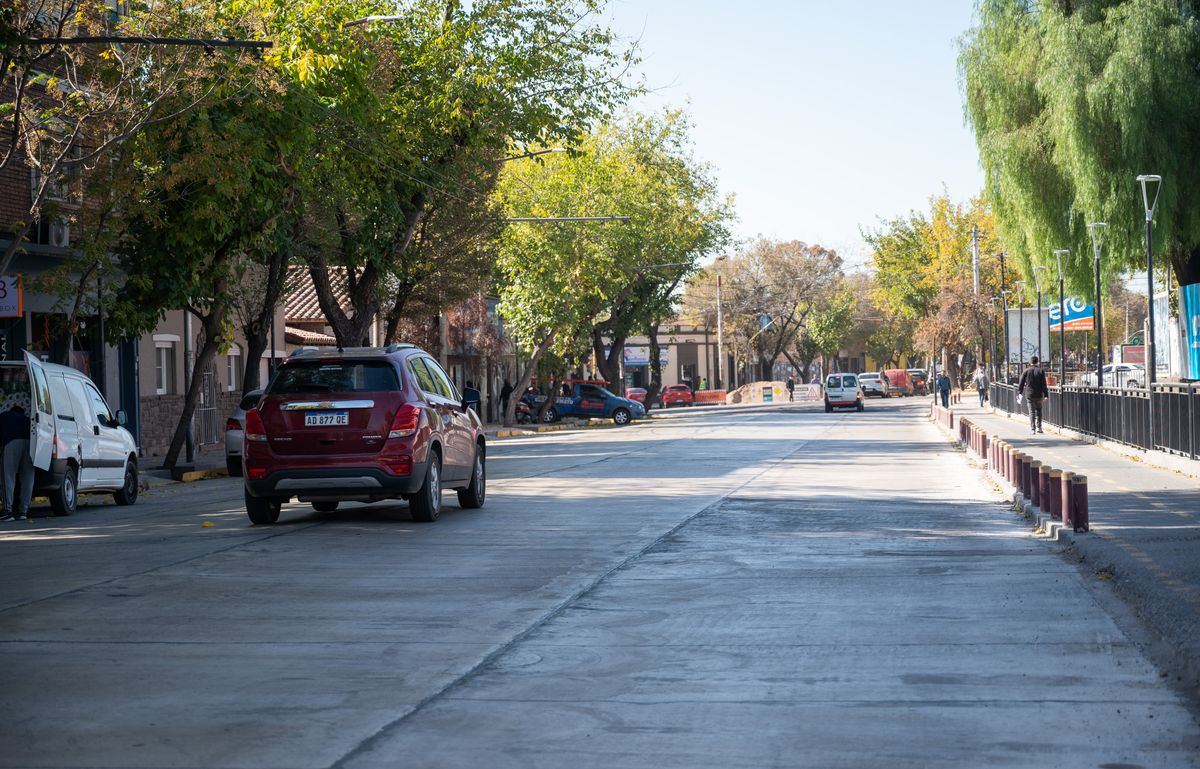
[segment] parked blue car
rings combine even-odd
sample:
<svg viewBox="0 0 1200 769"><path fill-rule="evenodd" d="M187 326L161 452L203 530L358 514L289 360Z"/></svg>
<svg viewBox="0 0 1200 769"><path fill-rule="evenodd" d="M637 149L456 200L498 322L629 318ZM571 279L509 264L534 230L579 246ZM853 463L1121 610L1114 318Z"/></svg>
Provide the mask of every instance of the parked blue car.
<svg viewBox="0 0 1200 769"><path fill-rule="evenodd" d="M556 421L565 416L610 418L618 425L624 425L633 420L644 418L646 413L644 406L637 401L619 396L609 391L596 382L567 382L571 389L571 396L560 395L546 412L542 420L549 422ZM546 399L546 395L527 395L525 399L535 411Z"/></svg>

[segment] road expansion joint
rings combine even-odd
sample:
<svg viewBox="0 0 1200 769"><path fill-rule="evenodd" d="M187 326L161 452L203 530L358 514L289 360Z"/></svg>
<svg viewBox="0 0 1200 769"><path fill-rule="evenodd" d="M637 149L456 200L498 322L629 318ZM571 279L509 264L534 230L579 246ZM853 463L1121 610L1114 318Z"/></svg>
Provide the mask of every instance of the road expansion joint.
<svg viewBox="0 0 1200 769"><path fill-rule="evenodd" d="M405 709L392 720L364 739L329 767L332 769L347 766L351 761L368 752L411 718L433 703L450 697L454 691L464 686L502 656L599 587L613 575L627 568L698 518L715 509L742 490L797 455L818 436L801 440L791 451L772 460L758 472L700 509L686 516L666 531L657 536L617 563L581 586L531 622L526 627L499 644L467 669L440 688ZM831 431L839 422L832 422L817 435L824 435Z"/></svg>

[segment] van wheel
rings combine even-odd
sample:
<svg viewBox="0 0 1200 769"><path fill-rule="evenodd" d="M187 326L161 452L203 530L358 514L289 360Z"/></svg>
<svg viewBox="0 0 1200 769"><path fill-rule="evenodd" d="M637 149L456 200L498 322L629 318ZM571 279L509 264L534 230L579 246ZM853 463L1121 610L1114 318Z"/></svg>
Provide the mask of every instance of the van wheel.
<svg viewBox="0 0 1200 769"><path fill-rule="evenodd" d="M472 474L471 482L466 488L458 490L457 494L460 507L466 509L478 509L484 505L486 493L486 472L483 449L477 447Z"/></svg>
<svg viewBox="0 0 1200 769"><path fill-rule="evenodd" d="M864 404L860 401L857 405L857 409L855 409L859 412L863 412L865 408Z"/></svg>
<svg viewBox="0 0 1200 769"><path fill-rule="evenodd" d="M336 501L315 501L311 503L314 511L321 513L330 513L336 511L340 503Z"/></svg>
<svg viewBox="0 0 1200 769"><path fill-rule="evenodd" d="M121 489L114 494L114 500L117 505L125 506L134 504L138 497L139 488L137 466L135 462L131 461L127 461L124 478L124 482Z"/></svg>
<svg viewBox="0 0 1200 769"><path fill-rule="evenodd" d="M442 490L440 473L441 461L439 456L431 451L424 482L421 488L413 497L410 503L411 514L413 519L418 522L428 523L436 521L440 515Z"/></svg>
<svg viewBox="0 0 1200 769"><path fill-rule="evenodd" d="M78 500L78 472L74 464L69 463L64 473L62 481L58 489L50 493L49 498L54 515L59 516L66 516L76 512Z"/></svg>
<svg viewBox="0 0 1200 769"><path fill-rule="evenodd" d="M831 403L827 400L826 400L824 405L824 409L826 413L832 413L832 407Z"/></svg>
<svg viewBox="0 0 1200 769"><path fill-rule="evenodd" d="M240 456L231 456L227 455L226 460L227 472L230 477L242 477L243 473L241 460Z"/></svg>
<svg viewBox="0 0 1200 769"><path fill-rule="evenodd" d="M280 500L272 498L260 498L252 496L249 492L244 491L247 514L252 524L257 525L267 525L276 523L280 515L281 505Z"/></svg>

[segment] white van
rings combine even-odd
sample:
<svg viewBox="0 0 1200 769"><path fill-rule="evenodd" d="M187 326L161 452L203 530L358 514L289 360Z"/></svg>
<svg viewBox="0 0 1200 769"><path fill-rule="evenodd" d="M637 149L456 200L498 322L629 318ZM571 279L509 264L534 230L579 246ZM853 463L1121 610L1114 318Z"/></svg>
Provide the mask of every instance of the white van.
<svg viewBox="0 0 1200 769"><path fill-rule="evenodd" d="M79 493L112 493L117 504L128 505L135 503L138 493L137 456L135 441L124 427L124 412L114 416L91 379L76 369L43 362L25 351L25 362L0 361L0 414L17 404L29 415L31 423L30 452L35 469L35 495L48 495L55 515L66 515L75 512Z"/></svg>

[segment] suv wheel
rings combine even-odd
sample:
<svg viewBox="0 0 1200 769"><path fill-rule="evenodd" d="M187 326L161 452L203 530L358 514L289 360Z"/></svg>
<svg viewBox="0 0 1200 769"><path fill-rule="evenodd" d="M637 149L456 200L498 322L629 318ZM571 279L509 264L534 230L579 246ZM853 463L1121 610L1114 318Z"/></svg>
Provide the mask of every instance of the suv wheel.
<svg viewBox="0 0 1200 769"><path fill-rule="evenodd" d="M58 489L50 493L49 498L54 515L59 516L66 516L76 512L78 500L78 472L74 463L68 463L67 468L63 476L62 481Z"/></svg>
<svg viewBox="0 0 1200 769"><path fill-rule="evenodd" d="M424 482L421 488L412 498L410 504L412 517L415 521L427 523L436 521L440 515L442 491L440 473L441 461L439 456L431 451Z"/></svg>
<svg viewBox="0 0 1200 769"><path fill-rule="evenodd" d="M612 417L615 424L618 425L624 425L629 423L631 416L630 412L624 408L617 408L613 413Z"/></svg>
<svg viewBox="0 0 1200 769"><path fill-rule="evenodd" d="M278 499L253 497L249 492L245 491L245 502L248 516L253 525L267 525L276 523L280 515L281 503Z"/></svg>
<svg viewBox="0 0 1200 769"><path fill-rule="evenodd" d="M243 472L241 458L240 456L235 456L227 455L226 460L227 472L230 477L242 477Z"/></svg>
<svg viewBox="0 0 1200 769"><path fill-rule="evenodd" d="M457 494L460 507L467 509L478 509L484 505L486 492L486 471L483 450L477 447L472 474L471 482L466 488L458 490Z"/></svg>
<svg viewBox="0 0 1200 769"><path fill-rule="evenodd" d="M136 463L132 461L127 461L124 478L124 482L122 488L114 494L114 500L117 505L125 506L134 504L137 499L139 490L138 481L138 476Z"/></svg>

